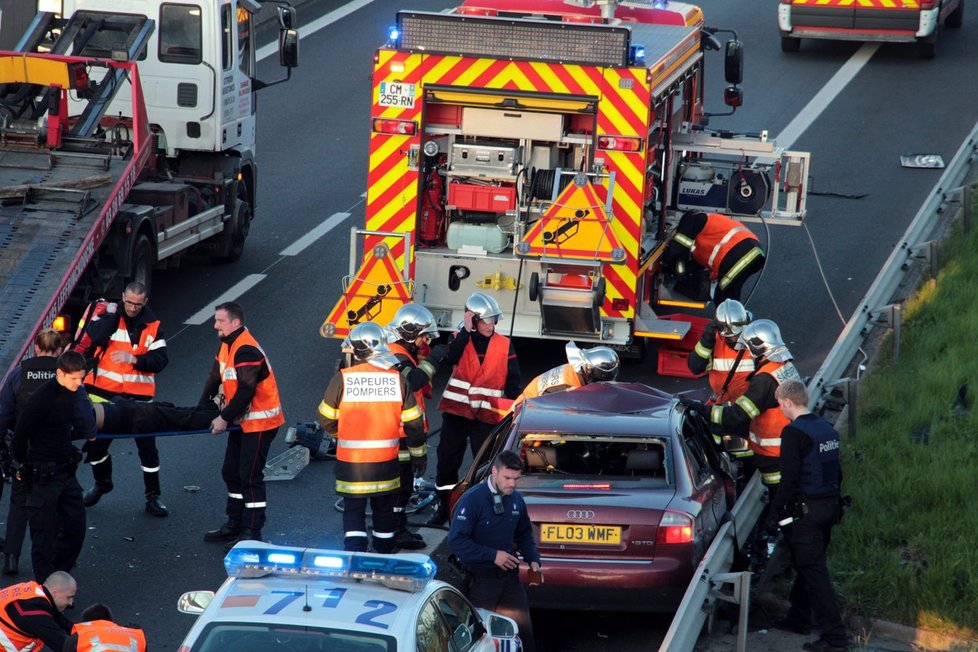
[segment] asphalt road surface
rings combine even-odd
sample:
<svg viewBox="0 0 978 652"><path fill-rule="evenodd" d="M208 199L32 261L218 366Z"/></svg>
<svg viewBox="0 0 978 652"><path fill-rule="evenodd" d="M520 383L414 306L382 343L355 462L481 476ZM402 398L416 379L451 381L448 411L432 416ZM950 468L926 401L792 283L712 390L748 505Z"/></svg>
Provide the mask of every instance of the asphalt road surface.
<svg viewBox="0 0 978 652"><path fill-rule="evenodd" d="M745 45L745 106L730 118L715 118L712 127L787 134L795 149L812 151L814 182L807 223L817 254L802 228L771 227L769 265L749 305L755 315L777 320L804 374L813 374L843 327L815 266L817 256L844 316L852 311L941 172L900 168L900 154L935 152L949 161L971 129L978 111L978 79L971 64L978 59L975 16L967 13L961 30L943 32L936 60L920 61L913 46L805 42L801 52L787 56L779 51L775 3L703 1L708 24L736 30ZM338 296L340 279L347 271L349 227L362 225L372 56L398 8L441 10L446 3L428 0L402 5L391 0L366 0L346 16L303 36L300 66L290 82L261 92L259 100L259 205L243 259L225 267L197 260L157 274L151 301L165 328L172 363L159 377L159 399L182 405L195 405L218 344L209 315L220 298L237 295L247 311L247 324L265 349L277 374L289 423L312 419L338 354L339 343L320 338L317 329ZM88 538L76 572L79 606L102 600L115 610L119 620L139 622L155 650L176 649L193 620L175 611L177 596L189 589L214 589L224 580L222 545L203 543L202 534L222 522L225 490L220 475L224 439L207 435L160 439L163 498L173 514L160 520L143 513L142 483L132 442L113 443L116 489L88 512ZM337 547L343 542L330 462L315 462L294 480L270 485L266 536L275 543ZM648 650L662 638L669 619L630 615L540 613L538 629L555 650ZM561 362L561 344L517 342L526 378ZM621 379L645 381L670 391L691 386L689 381L656 377L653 355L643 363L626 366ZM334 229L294 255L282 255L286 248L339 212ZM720 110L721 57L714 55L709 66L708 109ZM325 1L304 6L299 23L310 24L341 5ZM280 72L269 59L260 64L261 76L274 79ZM89 468L78 471L84 487L91 484ZM271 453L285 450L281 434Z"/></svg>

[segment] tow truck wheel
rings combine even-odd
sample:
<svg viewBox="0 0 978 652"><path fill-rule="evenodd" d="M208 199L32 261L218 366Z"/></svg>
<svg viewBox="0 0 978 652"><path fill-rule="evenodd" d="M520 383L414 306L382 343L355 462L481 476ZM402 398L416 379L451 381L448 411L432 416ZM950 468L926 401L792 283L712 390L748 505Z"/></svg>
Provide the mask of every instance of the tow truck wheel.
<svg viewBox="0 0 978 652"><path fill-rule="evenodd" d="M144 233L138 236L134 245L131 260L131 275L126 279L126 283L135 281L143 284L147 289L147 294L151 293L153 269L156 263L156 255L152 244L150 240Z"/></svg>
<svg viewBox="0 0 978 652"><path fill-rule="evenodd" d="M946 20L946 25L947 27L956 29L961 27L963 23L963 16L965 0L960 0L960 1L956 9L949 14Z"/></svg>
<svg viewBox="0 0 978 652"><path fill-rule="evenodd" d="M237 196L235 203L234 214L228 226L231 230L229 235L230 241L226 255L215 257L217 261L225 263L233 263L240 259L244 251L245 242L249 234L252 217L251 205L247 200L247 190L244 184L239 183Z"/></svg>
<svg viewBox="0 0 978 652"><path fill-rule="evenodd" d="M780 40L781 47L781 51L787 53L795 53L799 51L801 42L801 39L792 37L782 36Z"/></svg>

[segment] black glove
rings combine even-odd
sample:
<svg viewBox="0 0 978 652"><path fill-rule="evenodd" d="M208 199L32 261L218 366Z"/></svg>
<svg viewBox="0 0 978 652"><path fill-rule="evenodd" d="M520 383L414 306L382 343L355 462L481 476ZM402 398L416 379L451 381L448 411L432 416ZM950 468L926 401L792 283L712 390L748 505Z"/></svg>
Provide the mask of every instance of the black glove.
<svg viewBox="0 0 978 652"><path fill-rule="evenodd" d="M432 347L427 359L431 360L435 364L439 366L443 365L448 358L448 345L444 344L440 344Z"/></svg>
<svg viewBox="0 0 978 652"><path fill-rule="evenodd" d="M780 528L778 516L772 511L765 520L763 524L763 528L766 533L770 535L776 535L779 531Z"/></svg>
<svg viewBox="0 0 978 652"><path fill-rule="evenodd" d="M412 457L411 460L412 469L415 477L422 477L426 469L427 461L427 457Z"/></svg>
<svg viewBox="0 0 978 652"><path fill-rule="evenodd" d="M678 397L679 402L687 408L691 412L699 414L705 418L708 418L710 413L710 406L700 401L694 400L684 396Z"/></svg>

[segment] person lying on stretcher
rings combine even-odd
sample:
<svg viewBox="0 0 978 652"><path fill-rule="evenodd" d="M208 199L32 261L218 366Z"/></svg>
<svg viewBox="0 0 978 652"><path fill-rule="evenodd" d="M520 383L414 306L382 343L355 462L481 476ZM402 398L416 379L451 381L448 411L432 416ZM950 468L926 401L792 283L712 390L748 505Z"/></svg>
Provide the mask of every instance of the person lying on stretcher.
<svg viewBox="0 0 978 652"><path fill-rule="evenodd" d="M219 412L217 405L199 405L191 407L181 407L165 402L144 402L120 398L115 398L108 402L93 403L97 427L100 433L113 434L143 434L173 431L209 431L213 420Z"/></svg>

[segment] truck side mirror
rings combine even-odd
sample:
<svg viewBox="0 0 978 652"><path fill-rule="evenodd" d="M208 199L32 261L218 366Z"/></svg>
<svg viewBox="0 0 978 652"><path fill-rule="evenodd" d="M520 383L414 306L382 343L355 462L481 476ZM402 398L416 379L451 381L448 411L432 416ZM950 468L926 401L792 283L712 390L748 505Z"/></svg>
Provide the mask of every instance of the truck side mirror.
<svg viewBox="0 0 978 652"><path fill-rule="evenodd" d="M277 6L279 24L281 29L291 29L295 28L296 20L296 11L294 7L290 6Z"/></svg>
<svg viewBox="0 0 978 652"><path fill-rule="evenodd" d="M736 86L731 86L724 89L724 104L731 107L736 108L741 106L743 102L743 94L741 89Z"/></svg>
<svg viewBox="0 0 978 652"><path fill-rule="evenodd" d="M279 55L280 65L289 68L297 67L298 63L299 35L297 30L289 28L282 28L279 33Z"/></svg>
<svg viewBox="0 0 978 652"><path fill-rule="evenodd" d="M725 79L727 83L735 85L742 83L743 79L743 44L738 40L732 39L727 41L725 51L725 59L724 63L725 73Z"/></svg>

